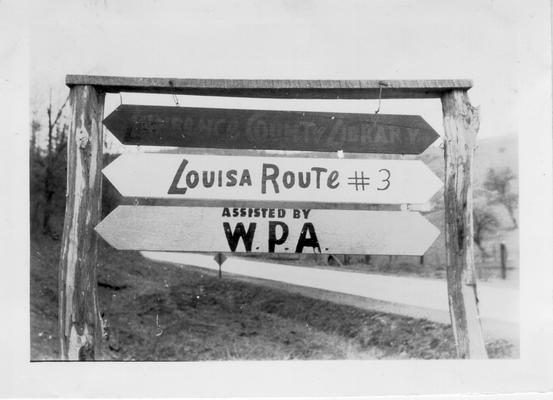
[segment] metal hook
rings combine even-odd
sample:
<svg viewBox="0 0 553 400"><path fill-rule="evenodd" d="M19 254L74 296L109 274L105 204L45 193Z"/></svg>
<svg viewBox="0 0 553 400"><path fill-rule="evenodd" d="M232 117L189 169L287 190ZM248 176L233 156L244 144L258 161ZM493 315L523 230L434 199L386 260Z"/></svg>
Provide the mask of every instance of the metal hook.
<svg viewBox="0 0 553 400"><path fill-rule="evenodd" d="M378 103L378 107L374 114L378 114L380 110L381 106L382 94L383 87L388 86L387 82L379 81L379 92Z"/></svg>
<svg viewBox="0 0 553 400"><path fill-rule="evenodd" d="M179 107L180 106L177 95L175 94L177 93L173 93L173 95L172 93L173 99L175 103L175 105ZM174 90L174 84L172 80L170 80L169 83L169 84Z"/></svg>

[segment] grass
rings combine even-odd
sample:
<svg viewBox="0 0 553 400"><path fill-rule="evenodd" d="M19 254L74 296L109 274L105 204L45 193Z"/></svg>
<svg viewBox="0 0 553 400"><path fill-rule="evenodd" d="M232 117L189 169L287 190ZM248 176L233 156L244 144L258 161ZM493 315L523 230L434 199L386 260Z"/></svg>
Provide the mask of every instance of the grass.
<svg viewBox="0 0 553 400"><path fill-rule="evenodd" d="M149 261L135 252L119 252L101 244L98 272L100 306L107 324L102 358L109 360L277 360L300 359L394 359L415 358L430 359L455 357L454 343L450 326L423 320L363 310L226 278L218 279L213 271L205 272ZM57 266L59 242L39 236L31 241L31 359L59 359L57 328ZM509 343L502 341L488 342L488 351L492 357L510 357L512 348Z"/></svg>

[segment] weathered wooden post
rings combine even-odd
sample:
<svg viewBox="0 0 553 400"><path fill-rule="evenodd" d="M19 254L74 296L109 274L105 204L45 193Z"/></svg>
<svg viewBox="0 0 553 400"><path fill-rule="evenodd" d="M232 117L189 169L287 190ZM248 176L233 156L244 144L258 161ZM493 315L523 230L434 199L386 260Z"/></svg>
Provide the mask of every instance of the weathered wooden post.
<svg viewBox="0 0 553 400"><path fill-rule="evenodd" d="M67 150L67 180L66 207L59 270L59 327L61 351L60 358L66 360L93 360L99 356L102 336L102 325L98 307L96 270L97 258L97 236L93 229L100 220L101 215L101 175L103 148L102 119L105 93L91 85L77 85L70 88L71 124Z"/></svg>
<svg viewBox="0 0 553 400"><path fill-rule="evenodd" d="M478 310L473 242L472 164L477 132L479 128L479 114L477 109L471 106L466 90L454 90L444 93L441 97L444 121L445 141L444 151L445 155L445 232L448 292L450 315L459 358L487 358Z"/></svg>
<svg viewBox="0 0 553 400"><path fill-rule="evenodd" d="M507 261L507 250L506 246L504 242L500 243L500 248L501 268L501 275L502 279L506 279L507 275L507 265L506 267Z"/></svg>

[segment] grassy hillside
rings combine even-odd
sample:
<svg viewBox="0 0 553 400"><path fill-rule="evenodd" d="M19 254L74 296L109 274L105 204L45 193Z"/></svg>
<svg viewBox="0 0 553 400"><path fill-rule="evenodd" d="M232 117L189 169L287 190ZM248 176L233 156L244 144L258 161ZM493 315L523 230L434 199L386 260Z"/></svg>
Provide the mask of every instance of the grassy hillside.
<svg viewBox="0 0 553 400"><path fill-rule="evenodd" d="M493 168L509 167L514 171L518 171L518 136L500 136L481 139L477 138L477 146L474 158L474 178L477 184L482 182L488 169ZM433 146L427 149L420 157L438 176L443 179L443 149Z"/></svg>
<svg viewBox="0 0 553 400"><path fill-rule="evenodd" d="M102 244L99 253L98 278L100 306L107 323L107 331L102 358L110 360L263 360L304 359L360 359L455 358L455 352L452 332L449 326L428 321L362 310L225 278L220 280L211 272L148 261L135 252L116 251ZM35 237L31 244L31 359L38 360L58 358L57 314L57 266L59 242L45 237ZM504 341L494 341L487 344L491 357L510 357L514 347Z"/></svg>

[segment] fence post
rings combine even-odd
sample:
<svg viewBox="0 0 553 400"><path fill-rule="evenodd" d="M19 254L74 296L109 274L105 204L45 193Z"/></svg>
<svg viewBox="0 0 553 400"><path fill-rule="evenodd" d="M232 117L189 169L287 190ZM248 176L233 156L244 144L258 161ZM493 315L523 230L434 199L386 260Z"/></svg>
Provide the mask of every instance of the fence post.
<svg viewBox="0 0 553 400"><path fill-rule="evenodd" d="M457 348L458 358L487 358L478 310L474 258L473 231L472 165L477 133L479 126L479 114L477 109L471 106L466 90L450 90L441 96L443 113L445 138L444 142L445 172L445 188L444 193L446 226L445 233L448 295L451 321Z"/></svg>
<svg viewBox="0 0 553 400"><path fill-rule="evenodd" d="M224 258L223 254L219 252L216 256L215 259L218 265L218 278L221 279L222 279L222 263L224 262Z"/></svg>
<svg viewBox="0 0 553 400"><path fill-rule="evenodd" d="M93 360L100 357L102 334L102 324L98 306L96 269L97 259L97 236L93 229L101 217L101 196L103 143L102 120L105 94L93 86L87 85L77 85L70 88L71 123L67 147L67 176L66 207L58 277L60 354L62 360Z"/></svg>
<svg viewBox="0 0 553 400"><path fill-rule="evenodd" d="M504 242L500 243L500 248L501 268L501 273L502 279L506 279L507 273L507 268L506 263L507 265L507 250L506 246Z"/></svg>

